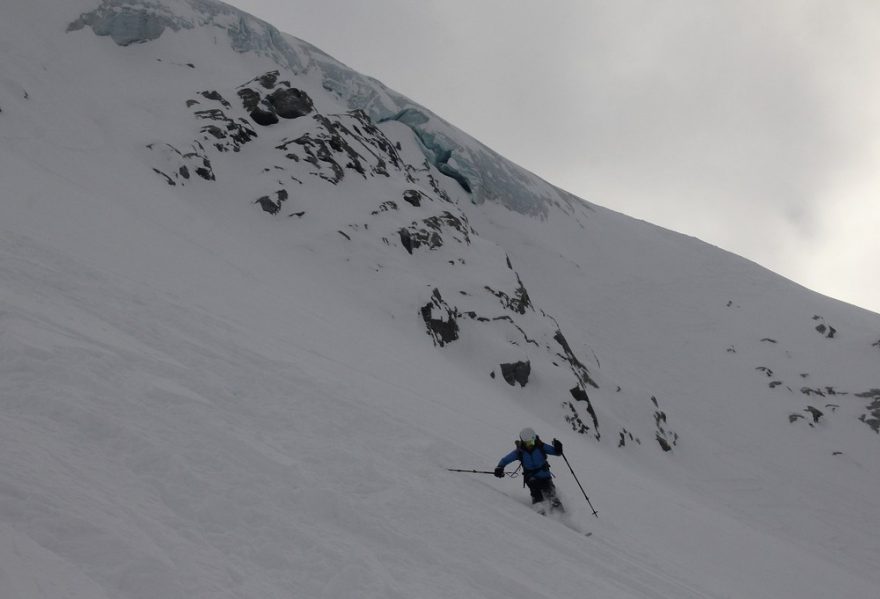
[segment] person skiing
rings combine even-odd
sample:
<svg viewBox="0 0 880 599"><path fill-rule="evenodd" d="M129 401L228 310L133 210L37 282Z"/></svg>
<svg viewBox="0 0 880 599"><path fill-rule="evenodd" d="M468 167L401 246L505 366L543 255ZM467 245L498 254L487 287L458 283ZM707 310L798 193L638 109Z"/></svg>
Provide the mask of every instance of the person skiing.
<svg viewBox="0 0 880 599"><path fill-rule="evenodd" d="M516 443L516 449L501 458L494 472L495 476L500 478L504 476L504 467L514 461L518 460L522 463L524 483L529 487L532 499L532 504L538 504L548 498L551 510L557 510L565 511L556 493L556 489L553 482L547 455L562 456L562 442L554 438L552 445L542 442L533 429L527 427L520 432L519 439ZM544 512L543 507L538 510Z"/></svg>

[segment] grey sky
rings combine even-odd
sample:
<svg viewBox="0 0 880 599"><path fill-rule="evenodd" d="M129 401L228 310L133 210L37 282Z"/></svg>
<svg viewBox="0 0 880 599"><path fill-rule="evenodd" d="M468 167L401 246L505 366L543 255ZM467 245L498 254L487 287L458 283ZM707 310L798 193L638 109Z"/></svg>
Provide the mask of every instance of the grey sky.
<svg viewBox="0 0 880 599"><path fill-rule="evenodd" d="M343 62L419 102L515 162L559 186L595 203L699 238L746 257L819 292L880 312L880 3L875 0L614 0L554 0L545 2L509 0L231 0L233 4L317 46Z"/></svg>

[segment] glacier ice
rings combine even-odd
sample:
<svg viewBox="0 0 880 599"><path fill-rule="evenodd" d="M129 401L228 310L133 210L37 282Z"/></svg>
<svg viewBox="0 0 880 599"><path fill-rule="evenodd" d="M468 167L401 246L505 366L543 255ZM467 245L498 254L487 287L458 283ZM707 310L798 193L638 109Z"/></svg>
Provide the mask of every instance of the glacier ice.
<svg viewBox="0 0 880 599"><path fill-rule="evenodd" d="M588 204L509 161L421 106L384 86L381 82L356 72L308 43L280 32L273 26L233 7L214 0L104 0L98 8L82 15L68 27L68 31L76 31L88 26L98 35L108 35L119 45L148 42L159 38L166 29L176 31L201 27L216 27L226 31L231 47L238 52L251 52L266 56L295 74L317 73L324 89L335 95L352 110L362 110L375 123L398 121L411 129L419 140L426 158L441 172L455 180L470 196L473 203L496 202L515 212L546 219L551 205L571 215L577 206L590 210Z"/></svg>
<svg viewBox="0 0 880 599"><path fill-rule="evenodd" d="M152 2L144 2L136 7L120 0L105 0L97 9L83 14L75 21L69 25L67 31L75 31L87 26L91 27L95 34L101 36L110 36L116 44L123 46L151 41L159 38L167 27L176 31L182 28L192 29L192 23L177 17L161 4Z"/></svg>

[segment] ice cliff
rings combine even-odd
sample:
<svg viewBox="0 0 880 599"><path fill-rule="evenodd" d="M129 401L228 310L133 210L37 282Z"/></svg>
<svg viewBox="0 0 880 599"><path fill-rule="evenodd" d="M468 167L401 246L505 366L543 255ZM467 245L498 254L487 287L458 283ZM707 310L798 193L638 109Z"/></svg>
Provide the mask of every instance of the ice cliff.
<svg viewBox="0 0 880 599"><path fill-rule="evenodd" d="M362 110L375 122L400 121L416 134L426 158L443 173L452 178L468 193L475 205L491 200L519 213L546 219L550 207L555 206L571 214L572 206L583 202L510 162L426 109L386 87L377 80L361 75L306 42L280 32L273 26L224 3L213 0L184 0L173 4L146 0L104 0L98 8L83 14L68 26L68 32L90 27L96 35L108 36L116 43L123 46L154 41L167 30L176 31L201 27L211 27L224 30L233 49L239 52L252 52L269 57L281 67L299 75L317 71L325 89L333 93L352 110Z"/></svg>

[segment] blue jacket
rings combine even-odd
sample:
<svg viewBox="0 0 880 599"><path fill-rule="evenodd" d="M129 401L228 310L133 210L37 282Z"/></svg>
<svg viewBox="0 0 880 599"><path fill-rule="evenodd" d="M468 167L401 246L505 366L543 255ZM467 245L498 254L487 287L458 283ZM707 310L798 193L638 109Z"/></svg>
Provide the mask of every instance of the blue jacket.
<svg viewBox="0 0 880 599"><path fill-rule="evenodd" d="M549 470L549 464L546 459L546 455L559 455L551 444L540 442L529 451L522 445L499 460L498 467L504 467L514 461L521 460L522 465L524 470L523 475L527 480L532 478L543 479L551 478L551 474Z"/></svg>

